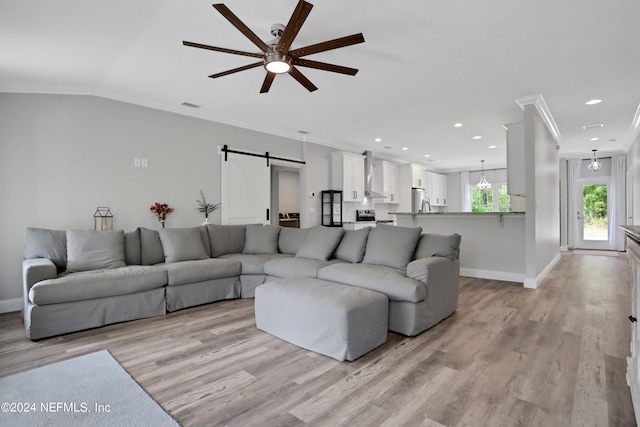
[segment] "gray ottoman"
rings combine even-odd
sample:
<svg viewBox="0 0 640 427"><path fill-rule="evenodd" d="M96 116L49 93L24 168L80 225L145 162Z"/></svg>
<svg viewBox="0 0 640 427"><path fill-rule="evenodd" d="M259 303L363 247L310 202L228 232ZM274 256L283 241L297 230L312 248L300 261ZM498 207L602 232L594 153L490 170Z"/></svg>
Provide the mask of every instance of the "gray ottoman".
<svg viewBox="0 0 640 427"><path fill-rule="evenodd" d="M303 348L341 360L354 360L386 342L388 327L388 298L384 295L370 290L309 278L290 278L260 285L255 289L255 315L257 328Z"/></svg>

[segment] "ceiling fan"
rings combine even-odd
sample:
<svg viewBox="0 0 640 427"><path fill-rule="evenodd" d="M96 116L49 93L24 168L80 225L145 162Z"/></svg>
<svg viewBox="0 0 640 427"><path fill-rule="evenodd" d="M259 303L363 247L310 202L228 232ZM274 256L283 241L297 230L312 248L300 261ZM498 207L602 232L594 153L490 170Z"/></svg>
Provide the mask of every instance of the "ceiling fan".
<svg viewBox="0 0 640 427"><path fill-rule="evenodd" d="M301 84L311 92L317 90L316 86L296 68L296 66L305 67L350 75L354 75L359 71L357 69L305 59L303 57L317 53L365 42L362 33L355 34L291 50L291 45L312 9L313 5L303 0L300 0L297 5L287 25L275 24L271 26L271 33L275 38L267 43L264 42L254 33L234 14L223 4L213 4L212 6L262 51L259 53L247 52L184 41L182 45L198 48L238 55L260 58L260 61L247 65L211 75L210 78L216 78L257 67L264 66L267 71L260 93L268 92L276 75L288 73Z"/></svg>

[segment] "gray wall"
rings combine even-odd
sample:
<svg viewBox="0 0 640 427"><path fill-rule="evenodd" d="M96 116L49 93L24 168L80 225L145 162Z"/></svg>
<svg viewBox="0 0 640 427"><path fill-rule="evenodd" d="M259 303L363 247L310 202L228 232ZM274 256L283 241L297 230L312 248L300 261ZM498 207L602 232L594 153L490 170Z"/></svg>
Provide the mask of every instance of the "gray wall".
<svg viewBox="0 0 640 427"><path fill-rule="evenodd" d="M303 159L303 142L180 115L91 96L36 95L0 93L0 199L3 203L0 218L0 312L4 301L21 297L21 266L24 231L26 227L93 229L92 216L97 206L109 206L114 214L114 228L144 227L158 228L159 224L148 209L154 201L167 203L176 209L167 219L167 227L184 227L201 225L205 217L195 209L200 190L204 191L207 200L214 203L220 200L220 157L217 152L218 145L228 144L230 148L260 152L269 151L271 155L297 159ZM306 143L310 164L302 168L301 181L316 190L326 188L329 174L326 152L328 148ZM149 159L149 168L134 168L134 157ZM320 223L315 214L305 219L307 226ZM209 219L219 223L219 210ZM311 171L311 179L304 179L305 171ZM303 187L300 194L308 194L307 188Z"/></svg>
<svg viewBox="0 0 640 427"><path fill-rule="evenodd" d="M634 224L640 224L640 136L635 139L627 156L627 168L631 174L631 186L630 191L632 200L628 201L631 205L632 215L633 219L631 223Z"/></svg>
<svg viewBox="0 0 640 427"><path fill-rule="evenodd" d="M559 175L559 159L555 141L542 118L534 105L530 104L525 106L524 112L526 161L526 213L527 217L526 232L526 268L525 287L529 283L537 285L536 279L553 261L559 255L560 237Z"/></svg>

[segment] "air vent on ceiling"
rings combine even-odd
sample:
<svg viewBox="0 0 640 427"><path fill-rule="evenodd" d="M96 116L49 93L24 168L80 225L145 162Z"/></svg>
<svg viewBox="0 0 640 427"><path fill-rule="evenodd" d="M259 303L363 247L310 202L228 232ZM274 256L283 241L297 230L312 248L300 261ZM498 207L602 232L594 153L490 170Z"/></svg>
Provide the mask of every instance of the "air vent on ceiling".
<svg viewBox="0 0 640 427"><path fill-rule="evenodd" d="M196 109L201 107L200 106L192 103L187 102L184 102L180 105L187 107Z"/></svg>

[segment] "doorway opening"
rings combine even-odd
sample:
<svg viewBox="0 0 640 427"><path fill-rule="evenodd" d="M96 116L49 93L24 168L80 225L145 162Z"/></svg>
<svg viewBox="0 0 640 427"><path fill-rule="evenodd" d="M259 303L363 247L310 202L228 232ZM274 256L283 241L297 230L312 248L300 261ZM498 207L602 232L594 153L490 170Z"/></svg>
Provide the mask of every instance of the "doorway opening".
<svg viewBox="0 0 640 427"><path fill-rule="evenodd" d="M272 167L271 204L274 214L271 224L278 225L285 227L300 228L300 213L301 209L300 198L300 169L295 167L291 167L274 164Z"/></svg>

